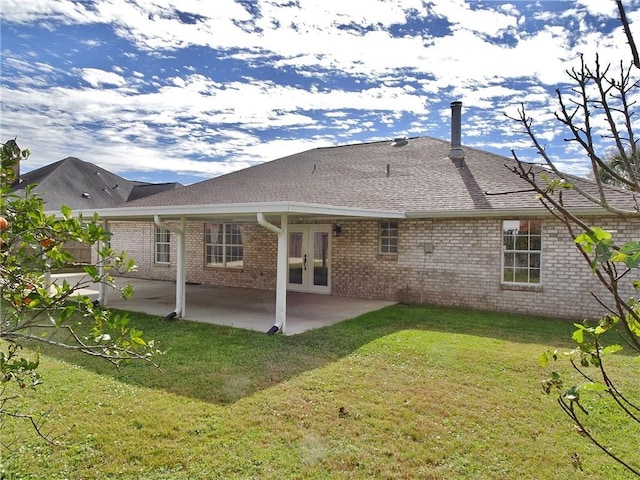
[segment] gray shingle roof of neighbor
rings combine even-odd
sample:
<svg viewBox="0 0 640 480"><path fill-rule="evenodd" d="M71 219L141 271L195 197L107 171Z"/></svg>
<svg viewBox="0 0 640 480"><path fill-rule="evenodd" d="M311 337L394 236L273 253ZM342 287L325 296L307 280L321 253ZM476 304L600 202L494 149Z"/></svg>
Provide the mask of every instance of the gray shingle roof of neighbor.
<svg viewBox="0 0 640 480"><path fill-rule="evenodd" d="M528 185L508 168L516 165L516 160L464 146L465 160L461 168L448 157L451 146L449 142L429 137L414 137L405 142L384 141L313 149L177 189L126 203L125 207L179 206L245 203L294 202L355 208L444 215L463 212L477 213L506 210L524 211L541 209L541 205ZM612 188L610 203L633 207L633 199L629 192ZM563 196L568 206L590 208L594 205L575 192L567 191ZM587 190L596 193L595 183L573 176L571 179ZM542 167L532 166L544 173Z"/></svg>
<svg viewBox="0 0 640 480"><path fill-rule="evenodd" d="M33 192L45 201L47 208L56 209L64 205L74 209L108 208L155 193L181 187L179 183L152 184L141 182L130 181L98 166L74 157L69 157L21 175L19 183L13 187L13 191L19 194L23 193L27 185L36 184Z"/></svg>

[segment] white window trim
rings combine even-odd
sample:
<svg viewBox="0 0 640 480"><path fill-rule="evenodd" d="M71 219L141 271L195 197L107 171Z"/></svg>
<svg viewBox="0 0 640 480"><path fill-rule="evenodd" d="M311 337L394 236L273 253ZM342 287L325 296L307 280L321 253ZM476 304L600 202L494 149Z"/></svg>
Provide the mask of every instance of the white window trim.
<svg viewBox="0 0 640 480"><path fill-rule="evenodd" d="M166 265L170 264L171 258L170 248L171 242L171 234L169 229L162 227L156 225L154 229L154 264L161 265ZM166 253L162 252L166 256L167 260L163 261L158 260L159 254L160 253L158 247L161 245L167 245L167 249ZM167 241L158 241L159 235L161 232L164 236L166 234Z"/></svg>
<svg viewBox="0 0 640 480"><path fill-rule="evenodd" d="M203 233L204 237L204 263L206 267L217 268L242 269L244 265L244 241L242 235L242 229L240 223L213 223L209 222L204 224L204 229ZM216 243L207 243L206 238L207 228L218 225L222 230L223 243L221 244L222 248L222 263L211 263L207 261L207 249L214 246L221 245ZM240 231L240 236L242 243L238 244L231 244L227 243L227 236L226 229L227 225L236 225ZM242 260L230 261L227 260L227 247L229 246L243 247ZM241 261L240 265L234 265L230 263Z"/></svg>
<svg viewBox="0 0 640 480"><path fill-rule="evenodd" d="M524 287L541 287L543 284L543 249L544 237L543 233L544 229L542 221L537 219L512 219L508 220L503 220L500 225L501 231L500 235L501 255L501 262L500 279L502 285ZM504 245L505 232L504 225L506 221L525 221L529 222L534 221L540 221L540 250L515 250L517 249L507 250ZM525 253L529 254L534 253L538 254L540 258L540 281L536 283L534 282L528 282L508 281L504 280L505 260L505 252L514 253ZM531 269L530 263L526 269L530 272ZM530 274L528 276L530 279Z"/></svg>
<svg viewBox="0 0 640 480"><path fill-rule="evenodd" d="M398 256L399 232L399 222L396 220L383 220L378 223L378 254L382 255L391 256ZM382 249L383 245L382 238L396 238L395 252L384 252ZM397 232L395 236L387 235L382 236L383 224L396 224L396 230Z"/></svg>

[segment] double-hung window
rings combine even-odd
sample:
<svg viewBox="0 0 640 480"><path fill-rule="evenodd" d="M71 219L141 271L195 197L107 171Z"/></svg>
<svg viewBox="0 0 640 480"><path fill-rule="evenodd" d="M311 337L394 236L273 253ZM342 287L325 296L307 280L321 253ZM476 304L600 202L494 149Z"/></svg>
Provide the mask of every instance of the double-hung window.
<svg viewBox="0 0 640 480"><path fill-rule="evenodd" d="M155 264L170 264L170 232L167 228L155 226Z"/></svg>
<svg viewBox="0 0 640 480"><path fill-rule="evenodd" d="M379 252L382 254L398 254L398 221L380 221L379 242Z"/></svg>
<svg viewBox="0 0 640 480"><path fill-rule="evenodd" d="M542 225L540 220L505 220L503 224L502 236L503 240L503 248L502 261L503 271L502 282L512 284L541 284Z"/></svg>
<svg viewBox="0 0 640 480"><path fill-rule="evenodd" d="M205 265L210 266L232 268L243 268L243 245L241 228L239 224L230 224L205 224Z"/></svg>

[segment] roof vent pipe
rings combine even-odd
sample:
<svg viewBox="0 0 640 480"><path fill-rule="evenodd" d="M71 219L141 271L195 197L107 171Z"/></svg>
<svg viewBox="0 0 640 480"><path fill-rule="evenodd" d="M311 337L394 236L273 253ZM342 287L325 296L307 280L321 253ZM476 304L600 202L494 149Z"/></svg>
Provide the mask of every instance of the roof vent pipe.
<svg viewBox="0 0 640 480"><path fill-rule="evenodd" d="M462 149L461 138L461 114L462 102L458 101L455 101L450 103L451 109L451 148L449 154L449 158L453 160L464 160L464 153Z"/></svg>

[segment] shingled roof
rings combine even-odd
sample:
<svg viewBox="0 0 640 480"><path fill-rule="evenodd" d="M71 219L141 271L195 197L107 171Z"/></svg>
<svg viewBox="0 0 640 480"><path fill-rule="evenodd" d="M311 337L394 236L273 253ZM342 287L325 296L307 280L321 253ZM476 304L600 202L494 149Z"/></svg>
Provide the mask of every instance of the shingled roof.
<svg viewBox="0 0 640 480"><path fill-rule="evenodd" d="M110 208L127 201L141 198L155 193L174 189L183 185L176 183L169 183L155 184L128 180L98 166L74 157L68 157L59 161L21 175L19 183L14 186L12 190L17 194L23 193L27 185L37 184L33 191L43 199L48 208L58 208L63 205L76 209Z"/></svg>
<svg viewBox="0 0 640 480"><path fill-rule="evenodd" d="M540 210L541 205L528 185L509 169L516 165L513 159L464 146L464 161L454 161L449 158L450 142L428 137L415 137L402 141L384 141L314 149L268 162L188 186L126 203L123 207L184 206L287 202L400 212L407 215L439 216L473 214L487 214L506 211L523 212ZM611 204L633 208L633 197L626 191L611 188ZM569 191L563 196L569 206L577 208L594 208L593 204L575 192ZM596 195L595 184L583 178L571 177L572 181ZM543 173L542 167L531 166Z"/></svg>

